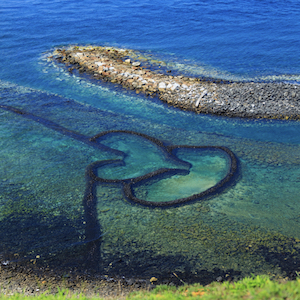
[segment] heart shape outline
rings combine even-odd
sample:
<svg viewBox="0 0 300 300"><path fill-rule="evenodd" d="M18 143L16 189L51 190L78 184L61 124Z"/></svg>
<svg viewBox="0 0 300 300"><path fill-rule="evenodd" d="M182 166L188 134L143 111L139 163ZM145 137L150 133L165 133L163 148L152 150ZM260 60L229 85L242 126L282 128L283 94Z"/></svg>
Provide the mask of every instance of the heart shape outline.
<svg viewBox="0 0 300 300"><path fill-rule="evenodd" d="M175 145L167 146L160 140L142 133L128 130L109 130L97 134L88 140L92 142L97 142L97 139L112 133L124 133L139 136L150 141L161 149L169 159L173 160L188 167L192 166L190 163L180 159L173 153L174 150L183 148L190 149L194 149L217 150L225 153L229 160L230 166L228 171L225 177L217 182L215 185L199 193L186 197L170 201L162 201L158 202L150 201L138 198L134 195L133 189L134 185L151 179L155 177L169 177L175 175L185 175L189 174L189 171L185 169L169 168L161 168L157 170L137 177L122 179L107 179L100 177L95 174L96 169L100 168L105 165L114 164L125 165L124 160L104 160L95 162L89 165L87 172L87 175L94 181L110 183L123 183L123 192L126 198L136 203L147 206L154 207L167 207L182 204L196 200L203 200L203 199L221 192L236 181L238 173L238 161L235 155L229 148L222 146L202 146L180 145Z"/></svg>

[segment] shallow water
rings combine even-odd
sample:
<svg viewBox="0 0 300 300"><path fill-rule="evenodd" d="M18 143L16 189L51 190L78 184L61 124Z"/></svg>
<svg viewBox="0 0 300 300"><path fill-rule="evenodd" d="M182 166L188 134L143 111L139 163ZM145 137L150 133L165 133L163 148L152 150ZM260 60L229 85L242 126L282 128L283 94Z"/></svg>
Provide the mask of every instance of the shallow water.
<svg viewBox="0 0 300 300"><path fill-rule="evenodd" d="M175 272L184 278L213 279L226 273L236 276L263 273L268 273L286 276L298 269L300 240L299 232L300 148L299 122L291 121L229 119L180 111L161 103L157 100L121 90L111 85L98 85L85 78L69 74L61 67L46 59L52 48L69 44L96 43L137 49L157 60L165 59L168 65L182 72L217 78L246 79L299 80L299 9L296 2L245 1L239 2L188 2L168 1L163 3L128 1L122 3L102 1L101 5L96 1L89 2L55 1L48 3L33 0L21 1L14 0L0 7L2 30L0 49L0 157L2 164L0 171L0 213L1 261L57 266L95 269L100 274L148 277L170 277ZM143 206L124 197L123 183L95 182L91 185L87 169L92 163L105 160L123 160L122 164L109 164L95 170L95 175L101 178L123 180L140 176L165 168L182 169L190 173L146 180L132 187L133 193L139 198L149 201L170 201L198 193L213 186L224 177L229 168L228 159L222 152L182 149L175 151L180 161L167 155L164 148L140 136L121 133L111 133L90 143L89 138L109 130L125 130L143 133L160 141L165 145L222 146L229 148L238 159L238 175L232 183L219 193L178 206L164 208ZM8 106L19 109L14 112Z"/></svg>
<svg viewBox="0 0 300 300"><path fill-rule="evenodd" d="M138 191L135 186L134 192L137 197L149 201L157 202L166 201L172 201L181 198L185 198L195 194L198 194L214 186L225 177L230 167L226 153L218 152L210 150L196 149L178 149L176 155L177 157L191 164L191 166L188 170L189 174L175 174L171 177L155 179L153 183L151 181L146 184L140 184Z"/></svg>
<svg viewBox="0 0 300 300"><path fill-rule="evenodd" d="M68 264L78 263L79 258L73 258L79 245L89 245L88 241L102 236L97 245L99 253L93 256L86 255L85 260L90 260L99 267L100 273L131 275L146 277L155 274L163 277L175 272L188 276L197 277L198 272L207 272L205 276L210 277L226 272L243 275L266 272L282 275L291 267L284 258L298 260L299 230L298 216L300 209L297 199L300 186L299 147L297 143L289 144L208 133L173 127L166 125L107 112L77 103L59 96L11 85L3 84L1 105L12 105L40 117L33 120L23 115L1 110L1 160L4 164L1 173L1 219L3 240L2 253L19 253L21 262L26 257L43 257L47 261L61 255L61 251L70 251ZM239 175L235 183L219 194L181 206L165 208L148 208L131 201L124 196L121 184L97 183L95 193L96 199L91 208L85 202L86 181L85 170L92 162L110 159L124 159L125 166L107 167L97 169L97 176L112 179L124 179L140 176L161 168L188 168L177 162L170 160L160 148L143 138L120 133L113 133L96 141L126 154L123 158L113 152L93 147L82 139L73 138L54 126L54 122L89 137L108 130L136 130L163 141L165 145L225 146L232 150L239 160ZM192 164L189 175L177 175L161 180L151 180L132 189L136 196L147 201L166 201L188 196L210 187L223 177L228 167L226 158L223 154L181 149L176 154L178 158ZM12 222L21 224L22 231L12 225L8 231L7 224ZM277 122L264 122L269 126ZM249 122L251 131L255 125ZM90 220L96 217L96 225ZM46 117L49 121L50 127L45 122ZM240 120L233 120L237 125Z"/></svg>

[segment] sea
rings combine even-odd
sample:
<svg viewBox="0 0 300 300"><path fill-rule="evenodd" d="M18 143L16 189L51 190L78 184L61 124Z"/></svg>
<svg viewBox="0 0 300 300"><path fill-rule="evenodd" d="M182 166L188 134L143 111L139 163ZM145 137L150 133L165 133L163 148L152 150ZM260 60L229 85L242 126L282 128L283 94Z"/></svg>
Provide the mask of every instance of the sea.
<svg viewBox="0 0 300 300"><path fill-rule="evenodd" d="M294 278L300 269L300 121L229 118L183 111L169 106L156 99L122 89L113 85L90 80L87 76L69 73L63 66L49 58L54 50L72 45L85 46L96 45L134 50L181 74L204 78L239 81L300 83L300 6L297 0L243 0L239 1L205 0L138 0L77 0L0 0L0 263L4 266L24 265L41 270L49 268L58 272L90 272L106 278L157 278L159 282L210 282L219 278L238 278L259 274ZM224 151L214 151L215 147L227 147L238 161L236 175L230 184L216 193L177 205L156 206L148 203L170 202L209 190L220 182L230 170L231 162ZM181 169L183 160L189 171L142 181L135 185L135 179L163 168ZM131 181L130 191L144 203L129 200L125 191ZM165 150L174 145L189 146L179 148L171 154ZM95 135L100 135L95 143L89 140Z"/></svg>

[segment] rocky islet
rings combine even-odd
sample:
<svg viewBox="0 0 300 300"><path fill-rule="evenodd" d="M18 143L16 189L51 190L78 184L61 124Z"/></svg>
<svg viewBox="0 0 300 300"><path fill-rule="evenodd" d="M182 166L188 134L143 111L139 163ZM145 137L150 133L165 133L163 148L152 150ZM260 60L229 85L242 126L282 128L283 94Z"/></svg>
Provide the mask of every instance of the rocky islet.
<svg viewBox="0 0 300 300"><path fill-rule="evenodd" d="M157 97L168 104L181 109L202 113L235 117L281 119L287 119L300 120L300 85L296 84L272 82L224 82L220 80L215 80L177 75L170 75L175 72L168 70L155 69L149 58L144 57L139 60L135 50L96 46L71 46L64 49L56 49L49 58L57 61L66 65L70 73L76 70L80 73L86 73L94 79L113 83L121 86L126 89L134 90L139 93Z"/></svg>

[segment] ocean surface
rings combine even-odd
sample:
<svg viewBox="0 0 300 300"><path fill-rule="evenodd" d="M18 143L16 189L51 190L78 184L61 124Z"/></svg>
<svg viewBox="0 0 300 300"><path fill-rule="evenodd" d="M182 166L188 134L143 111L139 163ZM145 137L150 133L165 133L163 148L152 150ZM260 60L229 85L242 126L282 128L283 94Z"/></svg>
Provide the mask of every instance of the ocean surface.
<svg viewBox="0 0 300 300"><path fill-rule="evenodd" d="M175 273L188 281L208 281L227 274L234 277L265 273L292 277L300 267L300 205L299 201L300 181L300 123L296 121L234 119L190 113L167 106L156 99L149 98L109 85L92 83L88 78L70 74L60 65L48 59L54 49L75 45L100 45L134 49L153 57L181 73L202 77L240 81L262 81L300 83L300 6L298 1L249 1L201 1L147 0L83 1L0 0L0 259L2 265L23 264L42 267L50 265L64 270L76 266L76 270L87 270L102 275L148 278L154 277L176 279ZM238 175L234 182L220 193L179 206L153 208L130 201L125 195L121 183L98 182L89 186L88 167L97 161L118 160L120 164L107 164L94 170L95 176L108 179L121 180L138 177L162 168L183 168L178 161L182 160L191 165L188 175L179 174L166 178L143 182L133 189L136 196L147 201L170 201L207 190L223 179L231 165L223 152L181 149L176 152L177 160L171 159L160 146L138 135L113 132L98 139L96 146L88 142L89 138L104 131L123 130L138 132L160 140L164 145L223 146L231 150L238 159Z"/></svg>

